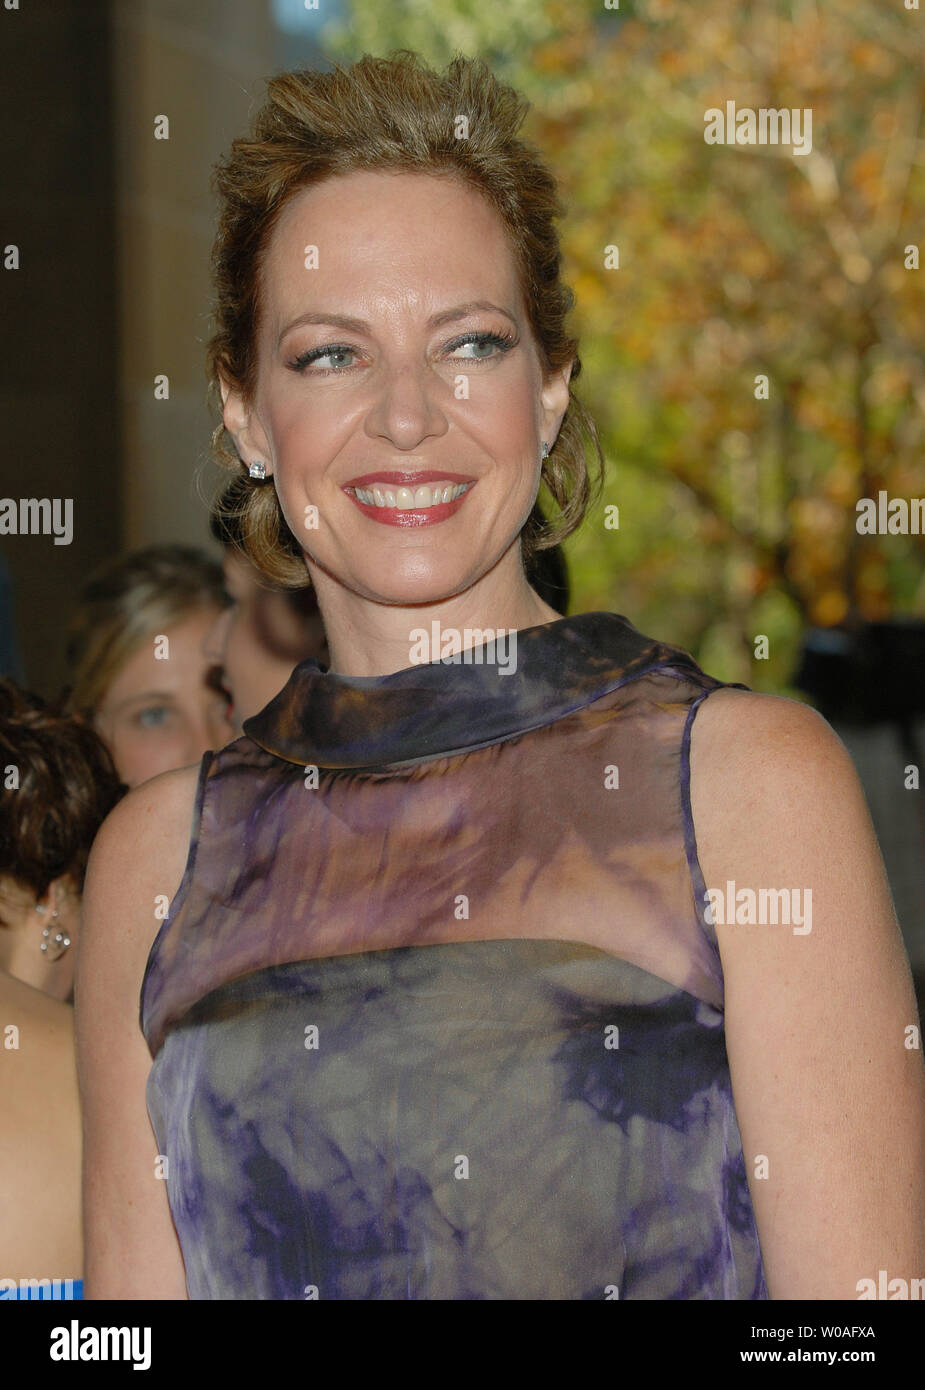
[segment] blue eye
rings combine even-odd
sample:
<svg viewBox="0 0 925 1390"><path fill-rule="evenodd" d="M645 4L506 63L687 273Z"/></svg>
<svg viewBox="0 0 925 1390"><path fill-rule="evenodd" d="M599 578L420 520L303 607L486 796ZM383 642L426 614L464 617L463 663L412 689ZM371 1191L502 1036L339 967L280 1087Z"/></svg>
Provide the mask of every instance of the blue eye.
<svg viewBox="0 0 925 1390"><path fill-rule="evenodd" d="M345 345L327 345L327 346L314 349L302 354L290 364L293 370L300 371L310 364L323 358L347 355L356 355L356 350ZM331 371L336 372L344 371L343 367L320 369L317 374L326 374Z"/></svg>
<svg viewBox="0 0 925 1390"><path fill-rule="evenodd" d="M464 359L469 362L489 361L507 352L517 343L513 334L499 334L481 331L468 333L446 345L444 351L450 353L457 349L468 345L492 347L493 351L483 356L471 356ZM305 352L287 364L293 371L300 372L310 365L323 359L347 356L356 357L359 351L345 344L328 344ZM350 369L351 364L318 369L310 374L317 375L342 374Z"/></svg>
<svg viewBox="0 0 925 1390"><path fill-rule="evenodd" d="M144 728L160 728L170 718L172 711L168 706L151 706L139 711L136 716L137 722Z"/></svg>
<svg viewBox="0 0 925 1390"><path fill-rule="evenodd" d="M469 345L480 347L487 346L497 350L490 355L469 358L468 361L488 361L509 351L514 345L513 335L503 335L484 332L479 332L466 335L448 345L449 350Z"/></svg>

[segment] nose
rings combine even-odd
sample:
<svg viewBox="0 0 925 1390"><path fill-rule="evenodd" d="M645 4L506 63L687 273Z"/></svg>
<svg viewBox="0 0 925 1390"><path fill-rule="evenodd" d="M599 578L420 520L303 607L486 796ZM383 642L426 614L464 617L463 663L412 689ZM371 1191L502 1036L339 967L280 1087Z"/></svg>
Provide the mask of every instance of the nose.
<svg viewBox="0 0 925 1390"><path fill-rule="evenodd" d="M454 388L427 364L405 362L384 368L378 395L366 418L366 433L373 438L386 438L402 451L414 449L425 439L445 435L448 429L448 421L438 398Z"/></svg>

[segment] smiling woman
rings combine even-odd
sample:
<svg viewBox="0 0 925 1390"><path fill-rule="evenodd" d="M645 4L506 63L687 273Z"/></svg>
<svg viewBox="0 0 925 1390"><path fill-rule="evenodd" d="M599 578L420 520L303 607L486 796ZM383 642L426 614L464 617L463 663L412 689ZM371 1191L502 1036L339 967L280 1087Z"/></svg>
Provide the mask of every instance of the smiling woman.
<svg viewBox="0 0 925 1390"><path fill-rule="evenodd" d="M530 520L545 459L569 406L573 357L553 368L529 329L530 317L507 231L488 200L446 174L359 170L295 191L275 223L262 267L257 369L251 396L235 378L221 376L225 423L245 461L264 463L263 489L276 497L285 523L296 536L307 512L317 523L304 535L305 567L336 629L348 627L368 601L380 604L385 642L393 631L395 670L407 664L407 609L438 594L453 600L483 577L486 601L499 609L498 626L520 626L552 616L525 582L521 547L513 544ZM356 674L374 674L367 649L340 653ZM319 266L307 274L301 257L309 237L318 245ZM357 280L357 265L376 266L375 280L364 293ZM439 526L440 546L428 544L424 533ZM374 545L364 540L371 521L381 537ZM364 312L345 315L334 308L347 302ZM409 239L408 222L422 230Z"/></svg>
<svg viewBox="0 0 925 1390"><path fill-rule="evenodd" d="M130 795L107 821L92 853L78 989L89 1296L227 1299L736 1299L849 1296L870 1267L912 1272L922 1260L925 1079L920 1053L902 1045L915 1003L877 847L845 751L812 710L714 680L685 653L606 611L562 617L533 588L524 560L571 533L594 492L584 452L597 433L571 390L579 365L560 276L555 180L519 133L527 106L480 61L458 58L439 74L402 52L330 71L277 75L253 128L219 169L216 330L208 350L220 452L243 492L239 540L268 579L316 589L330 661L305 660L231 745ZM814 905L811 934L713 923L707 886L733 881L757 896L801 886ZM543 481L558 511L545 525L535 505ZM423 629L441 656L423 664L413 654ZM151 915L160 894L171 899L163 922Z"/></svg>

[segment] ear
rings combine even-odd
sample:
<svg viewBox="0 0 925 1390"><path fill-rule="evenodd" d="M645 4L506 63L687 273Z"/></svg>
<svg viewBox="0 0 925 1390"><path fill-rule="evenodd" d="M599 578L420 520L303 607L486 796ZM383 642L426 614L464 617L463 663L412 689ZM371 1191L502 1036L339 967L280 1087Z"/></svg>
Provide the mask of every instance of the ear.
<svg viewBox="0 0 925 1390"><path fill-rule="evenodd" d="M546 440L551 450L556 439L569 404L569 387L572 365L571 359L564 367L553 372L545 382L541 393L542 411L542 438Z"/></svg>
<svg viewBox="0 0 925 1390"><path fill-rule="evenodd" d="M247 403L241 389L220 377L220 386L223 403L223 423L233 439L239 455L246 467L259 460L267 465L267 477L272 474L269 444L264 430L252 406Z"/></svg>
<svg viewBox="0 0 925 1390"><path fill-rule="evenodd" d="M70 899L79 899L79 894L74 880L70 873L66 872L50 882L43 896L36 899L36 908L42 915L51 914L64 908Z"/></svg>

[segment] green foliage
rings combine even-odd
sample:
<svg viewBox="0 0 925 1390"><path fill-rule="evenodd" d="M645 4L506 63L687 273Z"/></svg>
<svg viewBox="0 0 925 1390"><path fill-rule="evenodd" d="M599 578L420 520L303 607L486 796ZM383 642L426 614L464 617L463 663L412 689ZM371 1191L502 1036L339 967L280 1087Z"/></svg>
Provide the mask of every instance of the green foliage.
<svg viewBox="0 0 925 1390"><path fill-rule="evenodd" d="M858 536L855 507L860 497L925 495L925 368L921 352L925 263L925 165L922 136L925 39L921 14L874 0L831 0L825 5L642 1L616 9L568 0L509 0L494 6L459 0L385 6L375 0L354 0L352 17L335 41L341 59L408 46L440 66L456 52L484 56L534 103L525 134L543 149L560 181L568 212L562 228L566 280L574 287L583 372L577 388L598 422L609 465L604 502L566 546L573 579L573 609L615 608L651 634L684 645L715 673L763 689L786 690L803 628L923 609L922 536ZM812 153L800 156L783 146L706 144L703 113L729 100L738 107L813 110ZM919 243L923 270L905 269L904 247ZM754 661L754 638L770 637L770 660ZM605 528L603 504L619 505L619 530ZM768 400L756 399L755 377L768 376ZM605 249L619 247L619 269L605 268Z"/></svg>
<svg viewBox="0 0 925 1390"><path fill-rule="evenodd" d="M354 61L365 53L382 55L395 48L413 49L434 66L444 67L458 52L466 56L481 55L491 62L500 76L505 68L519 70L522 54L553 37L555 25L543 5L531 0L505 0L498 4L486 4L481 0L439 0L433 4L416 0L394 0L391 4L367 3L354 3L348 20L333 23L325 29L325 40L333 56Z"/></svg>

